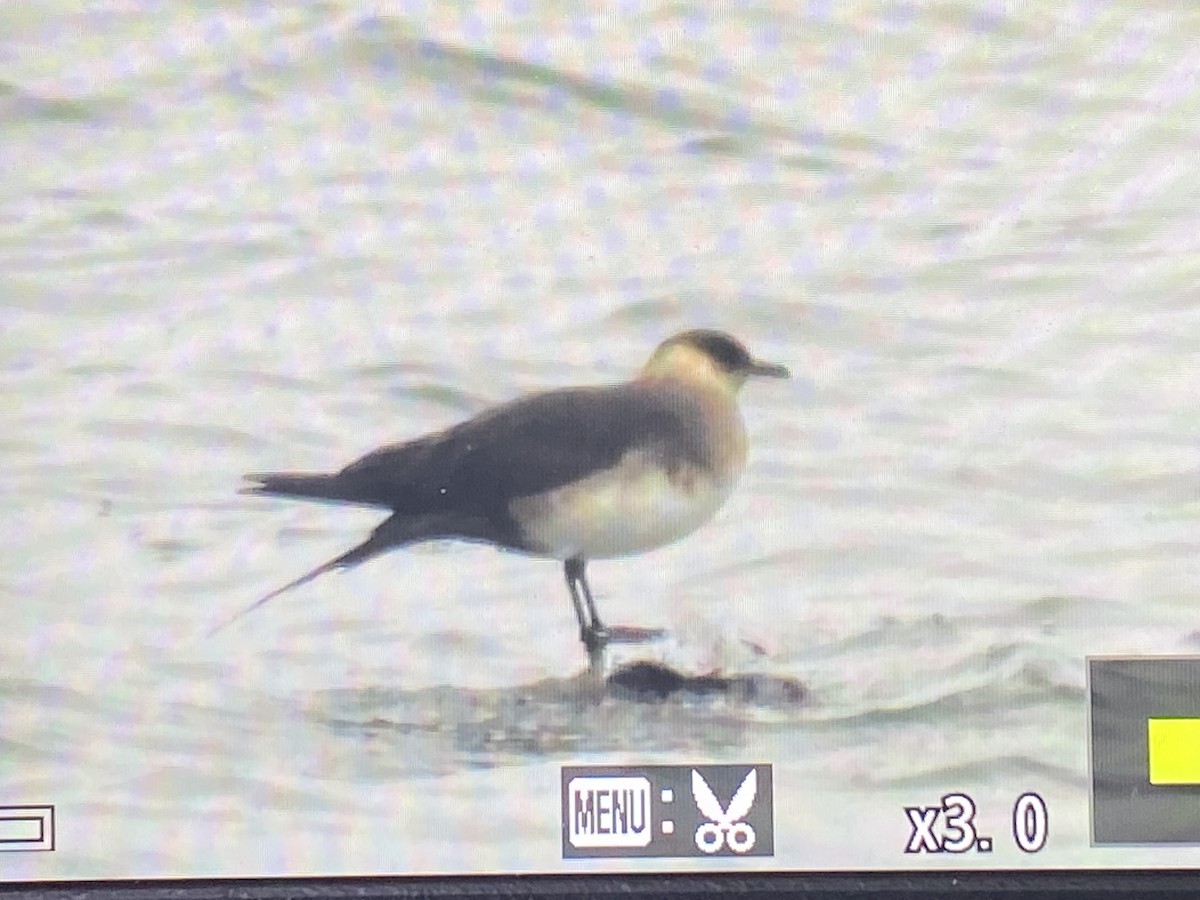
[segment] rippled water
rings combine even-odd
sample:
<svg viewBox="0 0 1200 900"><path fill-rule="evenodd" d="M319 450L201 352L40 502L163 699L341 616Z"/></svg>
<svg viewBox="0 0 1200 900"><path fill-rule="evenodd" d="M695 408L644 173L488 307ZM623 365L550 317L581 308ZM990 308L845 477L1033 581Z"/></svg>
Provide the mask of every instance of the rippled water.
<svg viewBox="0 0 1200 900"><path fill-rule="evenodd" d="M1085 654L1196 652L1200 431L1194 403L1200 335L1200 90L1194 42L1200 11L1177 3L758 3L720 14L702 4L626 3L608 14L525 0L491 15L434 4L78 9L67 3L0 7L0 380L7 402L0 451L5 553L0 566L0 802L57 804L60 851L0 857L0 877L559 870L558 766L586 762L770 761L776 768L777 859L754 864L806 868L904 866L905 806L968 789L985 827L1003 835L1015 796L1034 789L1048 799L1054 840L1034 859L1000 843L985 865L1187 863L1185 854L1088 850ZM674 665L807 687L807 694L629 700L590 688L558 566L472 546L418 547L312 583L208 639L209 628L265 592L357 542L379 515L237 496L244 471L336 467L383 442L414 436L531 389L628 377L663 336L696 325L727 328L798 377L745 389L751 465L726 510L697 536L647 557L594 564L590 577L609 620L669 628ZM687 864L597 862L601 870Z"/></svg>

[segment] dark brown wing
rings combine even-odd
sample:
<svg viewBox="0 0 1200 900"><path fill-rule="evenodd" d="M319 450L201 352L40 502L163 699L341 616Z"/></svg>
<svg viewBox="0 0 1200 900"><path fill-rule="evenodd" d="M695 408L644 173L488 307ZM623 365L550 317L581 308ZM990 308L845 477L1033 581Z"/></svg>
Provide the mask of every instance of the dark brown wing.
<svg viewBox="0 0 1200 900"><path fill-rule="evenodd" d="M503 509L511 499L547 491L613 465L634 445L651 449L669 466L681 461L706 462L708 448L703 438L702 411L696 398L666 385L636 383L612 387L564 389L522 398L493 409L445 431L408 442L381 447L332 475L276 474L250 476L261 483L250 491L379 506L409 514L473 510L484 512Z"/></svg>
<svg viewBox="0 0 1200 900"><path fill-rule="evenodd" d="M375 451L342 470L337 477L354 480L397 511L427 512L445 509L480 508L549 490L614 465L634 446L648 447L665 458L670 455L702 463L706 454L699 403L682 392L634 384L607 388L574 388L534 395L500 406L440 434Z"/></svg>

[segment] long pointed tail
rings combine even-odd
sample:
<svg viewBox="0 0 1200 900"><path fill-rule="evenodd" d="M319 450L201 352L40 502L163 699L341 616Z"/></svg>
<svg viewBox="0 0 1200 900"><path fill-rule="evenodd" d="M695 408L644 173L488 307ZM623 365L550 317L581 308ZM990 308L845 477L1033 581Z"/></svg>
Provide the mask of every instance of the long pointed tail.
<svg viewBox="0 0 1200 900"><path fill-rule="evenodd" d="M380 494L382 489L372 482L341 473L328 474L316 473L263 473L244 476L249 480L256 483L241 489L242 494L297 498L329 502L341 504L345 503L389 507L388 499Z"/></svg>
<svg viewBox="0 0 1200 900"><path fill-rule="evenodd" d="M412 524L394 515L379 525L365 542L262 597L254 603L211 629L206 636L211 637L239 619L262 606L275 597L309 582L331 570L349 568L390 549L412 541L414 537Z"/></svg>

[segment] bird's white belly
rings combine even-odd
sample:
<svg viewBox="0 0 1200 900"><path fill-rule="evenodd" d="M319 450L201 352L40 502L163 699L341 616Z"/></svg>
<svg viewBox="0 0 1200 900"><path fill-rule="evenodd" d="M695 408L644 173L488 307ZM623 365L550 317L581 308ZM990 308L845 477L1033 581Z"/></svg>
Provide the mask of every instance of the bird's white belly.
<svg viewBox="0 0 1200 900"><path fill-rule="evenodd" d="M696 469L677 472L672 478L662 469L628 457L620 465L567 486L512 502L511 509L531 550L562 560L577 556L592 559L630 555L666 545L690 533L710 519L728 497L734 479L720 479Z"/></svg>

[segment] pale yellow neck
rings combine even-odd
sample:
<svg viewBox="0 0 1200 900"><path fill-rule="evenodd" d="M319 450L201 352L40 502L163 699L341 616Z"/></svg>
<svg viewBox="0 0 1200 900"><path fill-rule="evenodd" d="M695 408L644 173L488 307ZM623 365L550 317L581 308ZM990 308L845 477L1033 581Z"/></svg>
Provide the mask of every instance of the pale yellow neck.
<svg viewBox="0 0 1200 900"><path fill-rule="evenodd" d="M695 386L717 391L730 397L735 397L745 378L724 371L706 354L696 348L686 344L666 344L655 351L641 371L641 378L664 378L686 382Z"/></svg>

